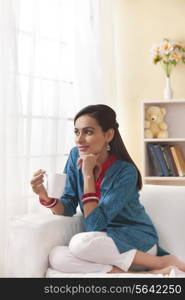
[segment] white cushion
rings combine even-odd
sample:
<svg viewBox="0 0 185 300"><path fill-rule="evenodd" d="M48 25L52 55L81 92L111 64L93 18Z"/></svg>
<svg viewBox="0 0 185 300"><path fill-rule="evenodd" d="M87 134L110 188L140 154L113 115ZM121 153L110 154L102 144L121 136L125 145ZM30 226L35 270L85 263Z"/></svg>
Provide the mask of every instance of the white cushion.
<svg viewBox="0 0 185 300"><path fill-rule="evenodd" d="M48 267L48 255L52 248L57 245L68 245L69 242L72 236L78 232L84 231L80 216L67 217L50 214L30 214L28 215L16 216L11 223L9 234L8 258L7 269L7 277L44 277Z"/></svg>
<svg viewBox="0 0 185 300"><path fill-rule="evenodd" d="M185 261L185 239L184 235L185 221L185 186L175 186L153 185L145 185L141 193L141 201L145 207L148 213L152 219L155 226L158 232L160 245L171 253L175 254Z"/></svg>

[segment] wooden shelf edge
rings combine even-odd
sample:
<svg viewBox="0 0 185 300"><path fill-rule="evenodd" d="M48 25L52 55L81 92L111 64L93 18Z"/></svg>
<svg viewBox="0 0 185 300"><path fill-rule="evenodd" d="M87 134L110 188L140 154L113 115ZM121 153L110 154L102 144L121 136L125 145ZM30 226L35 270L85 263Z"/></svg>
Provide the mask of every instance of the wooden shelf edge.
<svg viewBox="0 0 185 300"><path fill-rule="evenodd" d="M144 141L145 143L150 142L154 142L152 143L160 142L158 143L163 142L168 142L166 143L171 142L185 142L185 138L175 138L161 139L149 139L145 138Z"/></svg>
<svg viewBox="0 0 185 300"><path fill-rule="evenodd" d="M161 180L161 177L144 177L143 179L143 183L145 184L149 184L164 185L168 185L181 186L185 186L185 177L174 177L168 178L170 177L163 177Z"/></svg>

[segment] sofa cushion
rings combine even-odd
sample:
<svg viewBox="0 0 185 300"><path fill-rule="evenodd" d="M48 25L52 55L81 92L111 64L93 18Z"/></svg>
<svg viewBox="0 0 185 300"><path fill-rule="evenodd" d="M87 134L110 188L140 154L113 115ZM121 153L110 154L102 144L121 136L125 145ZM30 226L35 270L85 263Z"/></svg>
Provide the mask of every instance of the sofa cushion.
<svg viewBox="0 0 185 300"><path fill-rule="evenodd" d="M184 236L185 220L185 186L176 186L154 185L144 185L144 186L140 194L141 198L141 201L152 220L158 232L159 236L159 240L160 246L171 253L178 255L181 259L185 260L185 240Z"/></svg>

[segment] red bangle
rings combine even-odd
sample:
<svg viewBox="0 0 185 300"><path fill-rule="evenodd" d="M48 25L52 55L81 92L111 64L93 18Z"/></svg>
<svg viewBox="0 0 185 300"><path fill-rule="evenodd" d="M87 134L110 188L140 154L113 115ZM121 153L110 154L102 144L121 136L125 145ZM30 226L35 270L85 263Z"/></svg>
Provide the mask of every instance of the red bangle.
<svg viewBox="0 0 185 300"><path fill-rule="evenodd" d="M49 201L48 202L40 198L39 199L40 203L44 206L49 208L55 206L58 201L58 199L53 198Z"/></svg>
<svg viewBox="0 0 185 300"><path fill-rule="evenodd" d="M48 205L52 204L55 199L54 198L50 198L52 199L48 201L42 200L44 199L39 198L40 203L43 205Z"/></svg>
<svg viewBox="0 0 185 300"><path fill-rule="evenodd" d="M44 207L51 208L53 207L57 204L58 200L58 199L54 199L55 201L50 205Z"/></svg>
<svg viewBox="0 0 185 300"><path fill-rule="evenodd" d="M83 201L83 205L84 205L90 202L94 202L94 201L98 203L98 201L95 197L94 199L87 199Z"/></svg>
<svg viewBox="0 0 185 300"><path fill-rule="evenodd" d="M99 198L94 196L89 196L91 197L87 197L83 199L82 198L82 203L87 200L91 199L95 199L95 200L99 201Z"/></svg>
<svg viewBox="0 0 185 300"><path fill-rule="evenodd" d="M97 193L86 193L82 195L82 199L92 196L94 196L98 197Z"/></svg>

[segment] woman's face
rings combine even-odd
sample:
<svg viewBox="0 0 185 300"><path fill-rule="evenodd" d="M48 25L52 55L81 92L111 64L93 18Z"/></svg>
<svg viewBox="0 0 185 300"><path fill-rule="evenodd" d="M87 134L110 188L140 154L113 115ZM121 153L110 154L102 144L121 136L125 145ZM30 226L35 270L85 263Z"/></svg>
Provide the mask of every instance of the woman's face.
<svg viewBox="0 0 185 300"><path fill-rule="evenodd" d="M109 129L106 133L102 131L101 127L100 127L95 118L91 117L88 115L83 115L76 120L74 129L75 137L75 142L80 154L87 154L91 153L93 154L102 153L106 151L106 147L107 143L111 141L113 137L114 133L114 129Z"/></svg>

